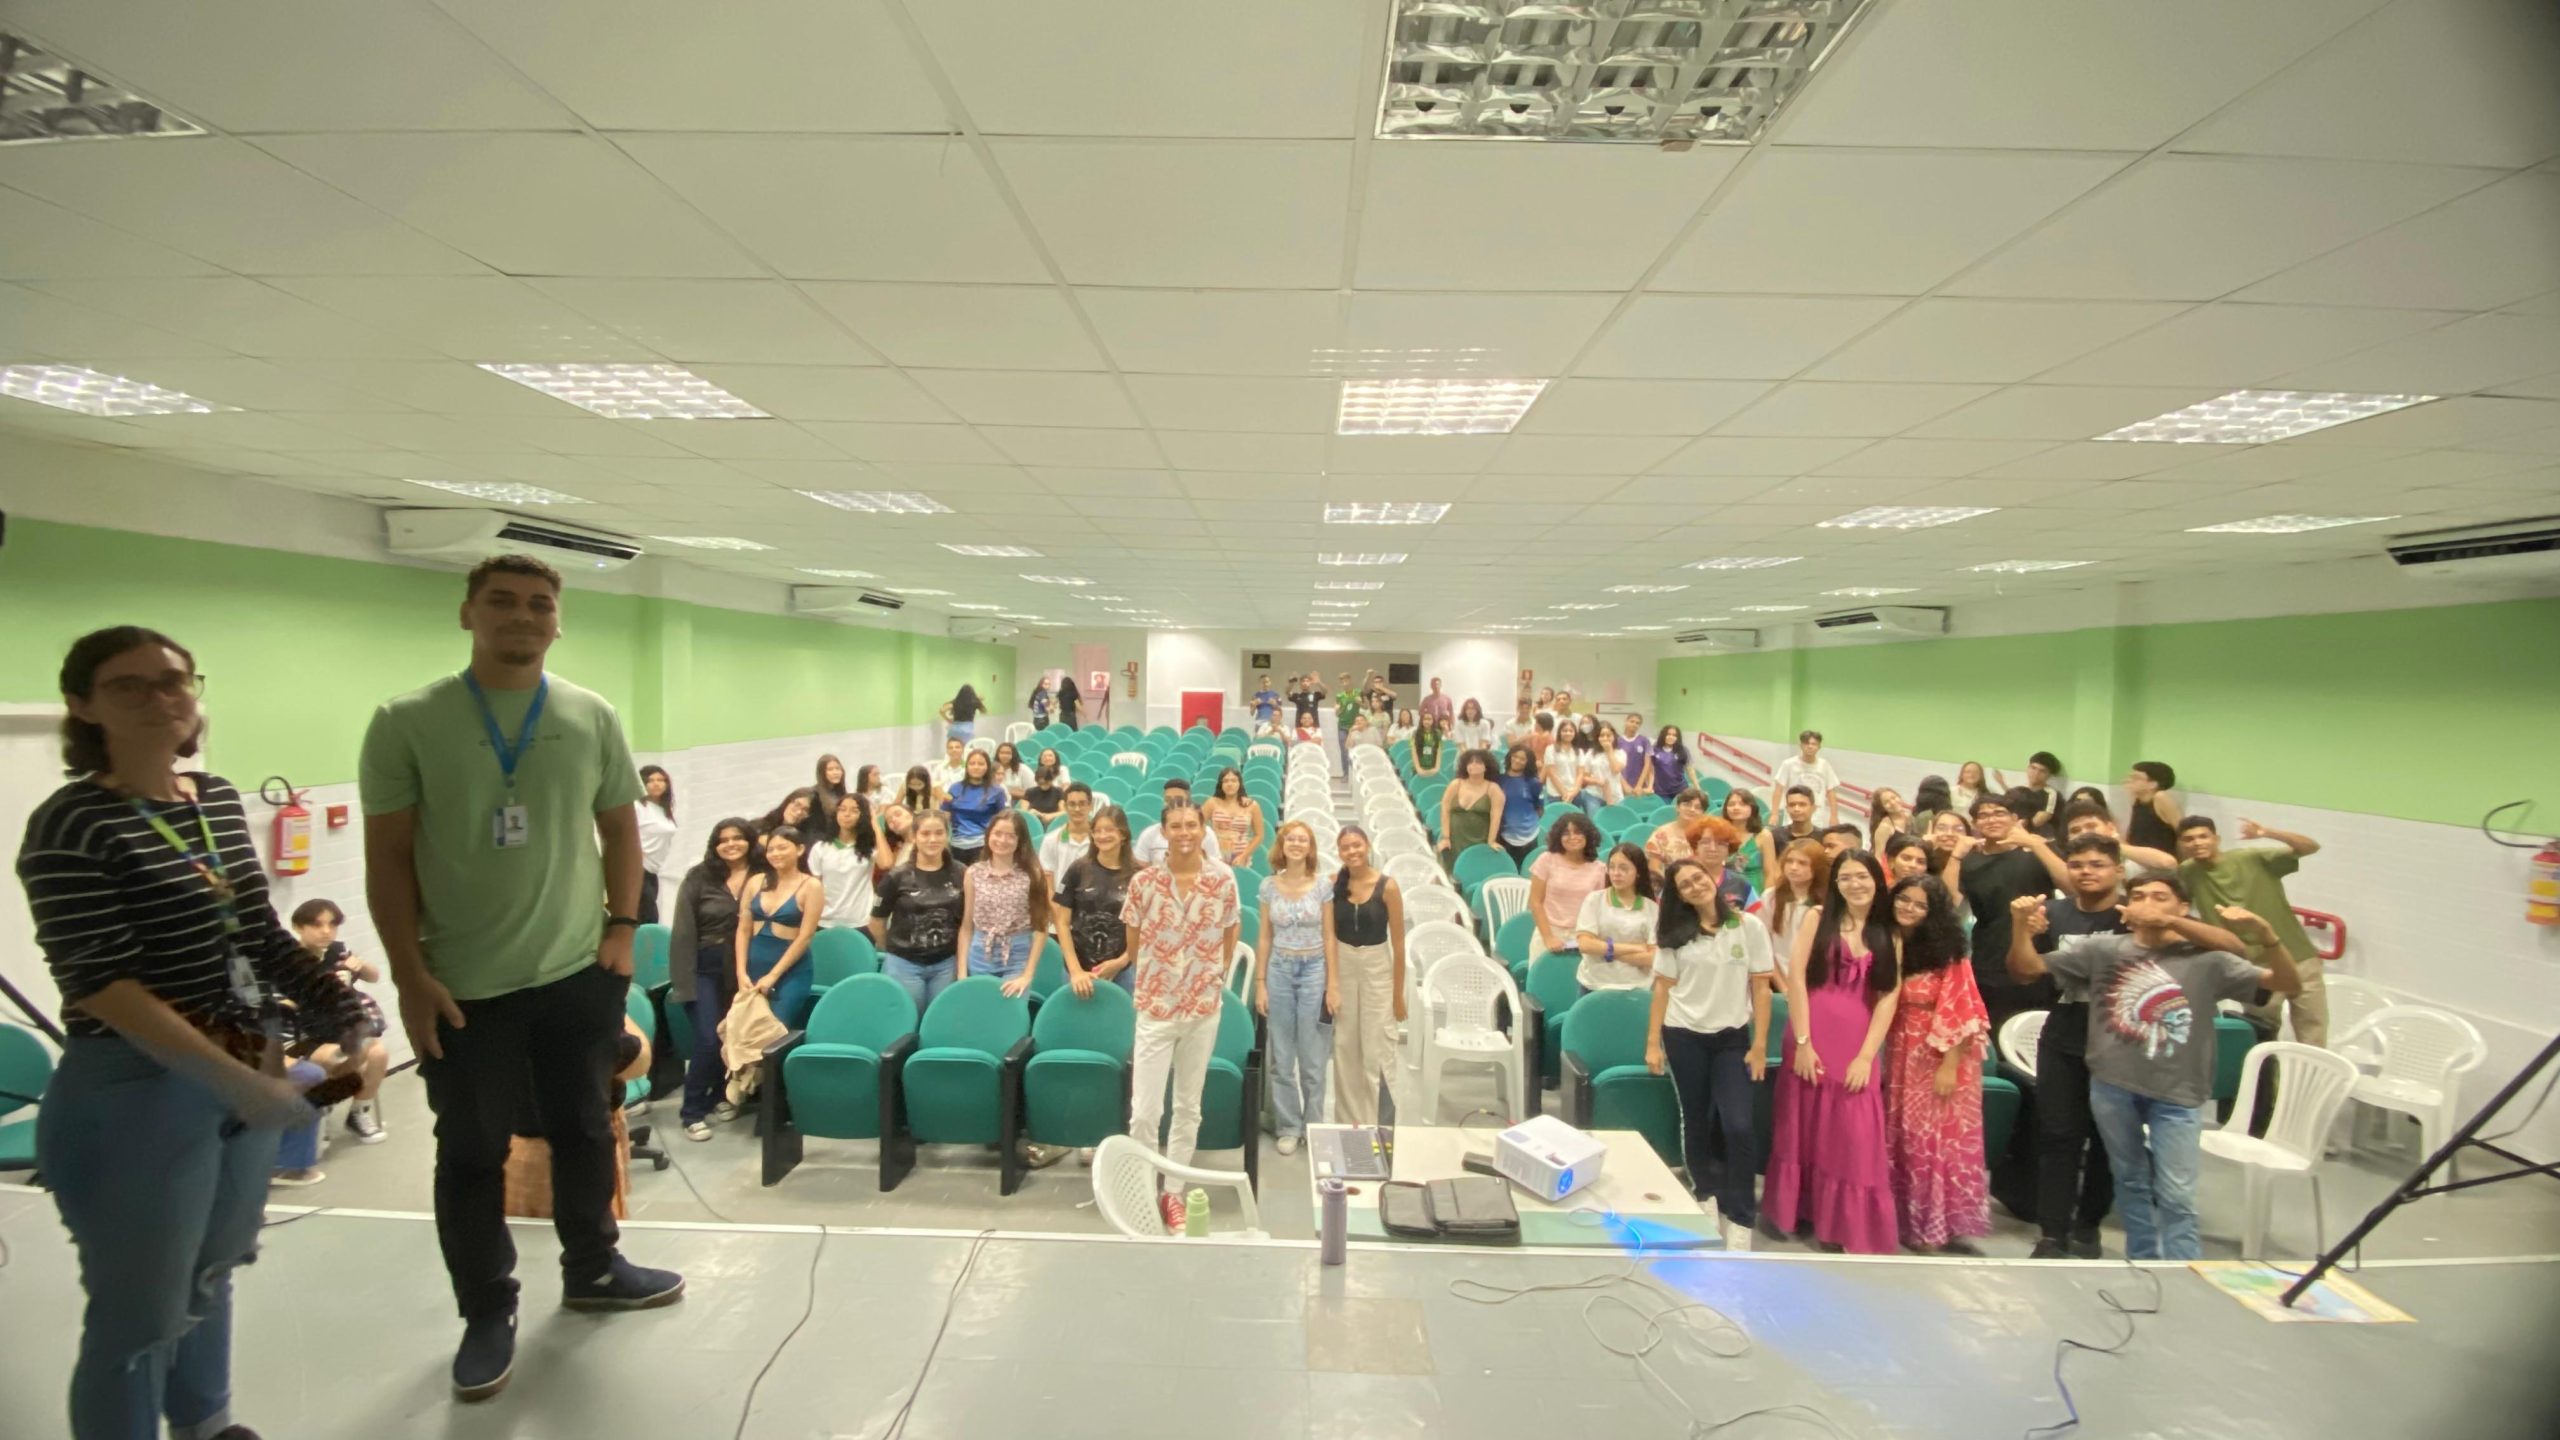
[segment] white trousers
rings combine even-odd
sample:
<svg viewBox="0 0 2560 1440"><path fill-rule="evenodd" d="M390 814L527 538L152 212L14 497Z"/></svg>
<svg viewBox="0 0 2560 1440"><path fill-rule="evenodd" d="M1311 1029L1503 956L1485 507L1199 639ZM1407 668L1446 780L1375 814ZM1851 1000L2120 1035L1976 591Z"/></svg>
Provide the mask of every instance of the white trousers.
<svg viewBox="0 0 2560 1440"><path fill-rule="evenodd" d="M1336 982L1341 1008L1334 1021L1335 1120L1348 1125L1378 1125L1381 1086L1392 1087L1400 1057L1392 1027L1395 994L1393 952L1388 944L1370 946L1336 945Z"/></svg>
<svg viewBox="0 0 2560 1440"><path fill-rule="evenodd" d="M1219 1016L1215 1011L1203 1017L1163 1020L1138 1017L1133 1047L1130 1135L1142 1145L1155 1151L1169 1073L1172 1081L1172 1122L1161 1153L1178 1164L1192 1164L1202 1117L1202 1091L1219 1029Z"/></svg>

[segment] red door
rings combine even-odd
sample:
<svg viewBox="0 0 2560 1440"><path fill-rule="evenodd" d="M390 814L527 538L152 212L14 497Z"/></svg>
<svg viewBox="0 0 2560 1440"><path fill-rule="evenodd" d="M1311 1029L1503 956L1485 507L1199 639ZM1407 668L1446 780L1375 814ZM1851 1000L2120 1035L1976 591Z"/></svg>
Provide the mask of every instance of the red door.
<svg viewBox="0 0 2560 1440"><path fill-rule="evenodd" d="M1180 707L1180 728L1186 731L1196 726L1206 726L1213 734L1223 728L1223 692L1186 690L1182 693Z"/></svg>

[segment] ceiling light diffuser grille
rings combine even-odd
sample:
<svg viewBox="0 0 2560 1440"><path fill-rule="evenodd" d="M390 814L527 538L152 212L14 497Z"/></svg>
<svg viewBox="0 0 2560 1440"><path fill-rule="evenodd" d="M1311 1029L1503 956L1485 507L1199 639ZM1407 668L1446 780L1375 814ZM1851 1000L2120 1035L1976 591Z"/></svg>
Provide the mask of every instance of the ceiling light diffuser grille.
<svg viewBox="0 0 2560 1440"><path fill-rule="evenodd" d="M2313 432L2430 401L2439 397L2417 395L2239 390L2094 437L2099 441L2174 443L2263 444Z"/></svg>
<svg viewBox="0 0 2560 1440"><path fill-rule="evenodd" d="M1847 27L1869 7L1866 0L1395 0L1377 134L1392 139L1454 138L1628 142L1646 144L1749 143L1798 89Z"/></svg>
<svg viewBox="0 0 2560 1440"><path fill-rule="evenodd" d="M1549 383L1540 379L1415 378L1411 379L1347 379L1342 382L1336 431L1341 435L1456 435L1508 433Z"/></svg>
<svg viewBox="0 0 2560 1440"><path fill-rule="evenodd" d="M200 135L202 128L162 109L159 105L85 71L10 32L0 30L0 145L72 140Z"/></svg>
<svg viewBox="0 0 2560 1440"><path fill-rule="evenodd" d="M546 364L482 363L479 368L608 418L631 420L711 420L771 418L763 411L682 367L660 364Z"/></svg>
<svg viewBox="0 0 2560 1440"><path fill-rule="evenodd" d="M102 417L233 412L237 409L142 381L76 366L39 364L0 366L0 394L78 413Z"/></svg>

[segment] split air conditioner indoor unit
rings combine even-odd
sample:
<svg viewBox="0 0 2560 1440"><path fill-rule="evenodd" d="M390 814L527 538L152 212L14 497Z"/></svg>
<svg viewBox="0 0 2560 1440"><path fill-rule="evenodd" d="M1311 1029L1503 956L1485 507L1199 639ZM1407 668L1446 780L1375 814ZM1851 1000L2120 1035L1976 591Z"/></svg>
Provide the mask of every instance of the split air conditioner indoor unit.
<svg viewBox="0 0 2560 1440"><path fill-rule="evenodd" d="M2427 532L2391 537L2385 551L2403 576L2487 583L2560 576L2560 516Z"/></svg>
<svg viewBox="0 0 2560 1440"><path fill-rule="evenodd" d="M1677 634L1673 638L1677 644L1713 650L1754 650L1760 647L1758 633L1755 629L1702 629Z"/></svg>
<svg viewBox="0 0 2560 1440"><path fill-rule="evenodd" d="M904 609L905 601L896 596L849 587L793 585L790 590L790 607L793 614L822 616L841 615L872 616Z"/></svg>
<svg viewBox="0 0 2560 1440"><path fill-rule="evenodd" d="M1814 623L1820 631L1848 634L1936 636L1947 634L1949 611L1942 607L1881 606L1837 612L1816 617Z"/></svg>
<svg viewBox="0 0 2560 1440"><path fill-rule="evenodd" d="M535 521L501 511L464 508L427 508L386 510L386 545L392 554L471 565L498 553L527 552L568 570L617 570L645 552L641 546L624 537L548 520Z"/></svg>

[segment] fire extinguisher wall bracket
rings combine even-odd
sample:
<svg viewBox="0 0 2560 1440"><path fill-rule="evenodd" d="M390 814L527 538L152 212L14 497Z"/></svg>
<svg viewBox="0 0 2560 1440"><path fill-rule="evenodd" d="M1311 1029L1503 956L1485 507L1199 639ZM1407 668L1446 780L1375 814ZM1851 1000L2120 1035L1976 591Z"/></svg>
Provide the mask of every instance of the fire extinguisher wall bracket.
<svg viewBox="0 0 2560 1440"><path fill-rule="evenodd" d="M2508 811L2530 812L2533 801L2521 800L2492 809L2483 817L2481 828L2485 836L2495 843L2508 848L2535 851L2528 862L2528 896L2526 917L2529 924L2560 927L2560 839L2510 839L2500 834L2495 822Z"/></svg>
<svg viewBox="0 0 2560 1440"><path fill-rule="evenodd" d="M260 800L275 808L269 855L271 872L278 877L298 876L309 873L314 829L311 811L302 803L306 792L296 790L284 776L270 776L260 784Z"/></svg>

